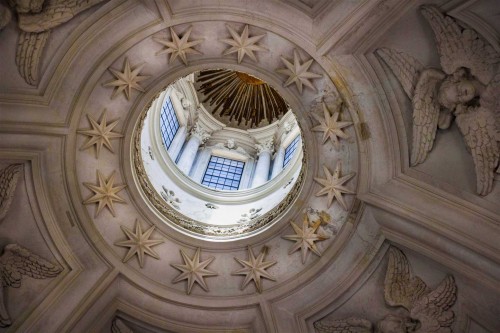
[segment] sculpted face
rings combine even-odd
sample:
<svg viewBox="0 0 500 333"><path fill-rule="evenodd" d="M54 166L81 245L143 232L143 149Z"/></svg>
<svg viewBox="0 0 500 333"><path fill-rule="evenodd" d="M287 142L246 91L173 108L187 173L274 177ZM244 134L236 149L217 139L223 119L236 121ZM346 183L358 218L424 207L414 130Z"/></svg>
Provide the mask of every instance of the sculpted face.
<svg viewBox="0 0 500 333"><path fill-rule="evenodd" d="M440 93L443 99L447 101L451 105L464 104L472 100L476 95L476 89L473 83L470 80L462 79L457 82L447 84L442 87Z"/></svg>

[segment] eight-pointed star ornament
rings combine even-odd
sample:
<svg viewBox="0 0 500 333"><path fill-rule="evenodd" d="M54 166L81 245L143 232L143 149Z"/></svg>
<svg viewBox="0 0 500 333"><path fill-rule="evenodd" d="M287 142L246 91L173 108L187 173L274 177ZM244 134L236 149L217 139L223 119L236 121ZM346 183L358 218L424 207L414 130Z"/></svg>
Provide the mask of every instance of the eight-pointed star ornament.
<svg viewBox="0 0 500 333"><path fill-rule="evenodd" d="M342 104L340 103L332 116L324 101L322 103L324 118L312 113L312 115L320 124L312 128L312 131L323 132L323 143L325 143L329 138L333 144L335 149L338 150L340 147L339 137L345 139L349 137L342 129L346 127L350 126L354 123L343 121L339 121L340 112L342 108Z"/></svg>
<svg viewBox="0 0 500 333"><path fill-rule="evenodd" d="M187 53L203 55L200 51L193 49L193 47L203 42L204 39L189 41L189 37L192 30L192 26L190 26L181 39L175 32L171 26L170 29L171 37L172 41L162 38L156 37L152 38L163 45L167 47L166 48L157 52L156 55L167 54L171 53L169 64L171 64L178 56L186 66L188 64Z"/></svg>
<svg viewBox="0 0 500 333"><path fill-rule="evenodd" d="M151 76L145 75L140 75L141 70L145 65L145 63L140 64L135 66L131 66L128 58L125 58L123 71L116 70L110 67L109 70L115 77L115 79L108 82L103 85L106 86L114 87L115 89L111 97L113 99L122 92L123 92L128 100L130 100L130 96L133 88L134 89L144 93L144 90L138 82L145 80Z"/></svg>
<svg viewBox="0 0 500 333"><path fill-rule="evenodd" d="M240 35L229 25L227 25L227 29L228 29L233 39L221 39L220 41L224 43L229 44L231 47L223 52L223 56L237 52L238 54L238 63L242 63L241 62L246 54L255 62L258 62L253 51L268 51L267 49L261 46L256 44L259 40L265 36L265 34L251 37L249 38L248 25L245 26L241 35Z"/></svg>
<svg viewBox="0 0 500 333"><path fill-rule="evenodd" d="M309 216L306 213L301 228L294 223L290 222L291 225L294 230L295 234L293 235L287 235L283 236L283 238L291 241L295 241L295 244L290 248L288 253L289 255L300 249L301 249L302 261L303 265L305 263L308 250L312 251L314 253L319 256L321 256L321 252L318 249L315 243L317 241L322 241L327 239L330 237L327 235L317 233L318 229L322 222L320 218L310 226Z"/></svg>
<svg viewBox="0 0 500 333"><path fill-rule="evenodd" d="M335 197L344 210L348 210L347 205L343 197L342 198L342 193L352 194L356 193L342 185L355 176L354 172L342 177L340 176L341 172L341 164L342 163L338 162L335 169L333 176L330 172L327 167L323 165L324 172L327 179L318 178L316 177L313 179L324 187L320 191L316 193L316 196L321 196L326 194L328 198L328 207L330 207Z"/></svg>
<svg viewBox="0 0 500 333"><path fill-rule="evenodd" d="M293 64L283 57L281 57L282 62L285 64L286 68L277 69L276 71L281 74L287 75L289 76L287 80L284 85L286 87L295 82L300 94L302 94L303 89L303 85L315 91L317 91L313 84L308 80L316 78L320 78L323 76L317 73L309 72L308 70L312 63L314 59L311 59L301 64L300 61L301 61L297 50L294 48L294 57Z"/></svg>
<svg viewBox="0 0 500 333"><path fill-rule="evenodd" d="M92 128L85 129L81 129L76 132L88 136L89 138L85 144L79 150L84 150L96 145L96 157L99 158L101 149L104 146L113 153L114 153L110 140L118 138L123 137L123 135L119 133L113 132L114 127L118 124L119 119L107 124L106 110L105 108L98 123L91 114L87 114L87 117Z"/></svg>
<svg viewBox="0 0 500 333"><path fill-rule="evenodd" d="M119 185L115 187L114 184L115 171L106 179L98 169L97 172L99 185L96 185L85 182L82 184L94 192L94 195L87 199L83 201L83 204L99 203L96 211L94 217L97 217L103 208L106 207L108 208L113 216L116 216L114 208L114 202L125 203L125 200L116 194L124 189L127 185Z"/></svg>
<svg viewBox="0 0 500 333"><path fill-rule="evenodd" d="M198 247L193 258L189 258L183 249L179 249L184 262L184 264L170 264L174 267L182 272L182 273L175 278L171 283L176 283L183 280L187 279L187 289L186 291L188 295L191 293L194 283L197 282L204 290L208 292L209 290L208 286L205 281L204 276L217 276L217 273L206 268L215 258L214 257L210 257L204 261L200 262L200 257L201 249Z"/></svg>
<svg viewBox="0 0 500 333"><path fill-rule="evenodd" d="M241 286L241 291L253 280L257 289L259 293L262 293L262 283L261 279L266 278L276 282L276 278L266 271L266 269L277 263L274 261L264 261L264 259L269 250L268 246L263 246L260 252L256 258L253 252L249 246L248 249L248 260L243 260L235 257L234 259L244 267L231 273L234 275L246 275L244 280Z"/></svg>
<svg viewBox="0 0 500 333"><path fill-rule="evenodd" d="M116 242L115 246L129 247L129 249L123 260L124 263L128 262L136 254L141 269L144 265L144 258L146 254L151 256L156 259L160 259L159 255L151 248L164 242L163 240L158 240L150 239L151 235L155 229L154 225L143 233L140 222L136 219L135 226L135 232L126 227L122 225L120 226L122 230L125 234L127 236L128 240Z"/></svg>

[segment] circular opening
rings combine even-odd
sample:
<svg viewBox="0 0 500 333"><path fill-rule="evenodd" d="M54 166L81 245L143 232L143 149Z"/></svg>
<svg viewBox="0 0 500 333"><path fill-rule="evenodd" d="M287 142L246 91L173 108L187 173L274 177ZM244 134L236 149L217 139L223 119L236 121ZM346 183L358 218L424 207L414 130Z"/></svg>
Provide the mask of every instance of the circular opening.
<svg viewBox="0 0 500 333"><path fill-rule="evenodd" d="M302 135L293 112L287 103L275 89L261 79L246 73L225 69L212 69L199 71L178 79L158 94L145 112L136 135L136 147L140 149L138 170L142 170L138 176L143 189L151 204L170 222L190 233L212 239L229 239L244 237L257 232L283 214L296 196L300 186L303 172L303 160Z"/></svg>

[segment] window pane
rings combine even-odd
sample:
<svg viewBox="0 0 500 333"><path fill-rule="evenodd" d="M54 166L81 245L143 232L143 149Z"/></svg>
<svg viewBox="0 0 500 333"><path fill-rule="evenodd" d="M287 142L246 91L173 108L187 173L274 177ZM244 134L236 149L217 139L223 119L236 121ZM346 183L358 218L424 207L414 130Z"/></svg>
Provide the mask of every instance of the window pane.
<svg viewBox="0 0 500 333"><path fill-rule="evenodd" d="M294 155L295 152L298 146L298 144L300 140L300 136L298 134L298 136L294 138L292 142L286 147L285 151L285 155L283 163L283 168L285 168L289 163Z"/></svg>
<svg viewBox="0 0 500 333"><path fill-rule="evenodd" d="M168 97L163 106L160 115L160 128L162 139L164 144L167 149L169 148L179 128L179 123L170 97Z"/></svg>
<svg viewBox="0 0 500 333"><path fill-rule="evenodd" d="M244 162L237 161L215 156L211 156L210 160L202 180L202 184L213 189L234 190L238 190L240 184L241 176L243 172ZM233 164L233 168L229 166Z"/></svg>

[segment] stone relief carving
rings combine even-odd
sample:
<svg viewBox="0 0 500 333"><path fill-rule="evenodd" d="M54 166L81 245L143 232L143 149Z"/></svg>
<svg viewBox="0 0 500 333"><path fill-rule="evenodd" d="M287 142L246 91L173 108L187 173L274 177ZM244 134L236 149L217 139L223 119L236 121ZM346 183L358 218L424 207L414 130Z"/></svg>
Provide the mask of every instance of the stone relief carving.
<svg viewBox="0 0 500 333"><path fill-rule="evenodd" d="M377 54L385 61L400 83L413 104L413 133L411 153L411 166L424 162L428 154L432 149L438 128L447 130L454 118L473 158L477 180L476 191L478 195L488 195L491 191L500 156L500 97L500 74L495 66L500 60L500 56L487 41L471 29L460 25L455 19L445 15L435 6L422 6L420 10L434 32L442 70L426 68L417 60L410 55L387 48L377 49Z"/></svg>
<svg viewBox="0 0 500 333"><path fill-rule="evenodd" d="M95 213L94 218L97 217L103 208L107 207L110 211L113 216L117 216L114 209L114 202L125 203L125 200L118 195L117 193L124 189L127 185L119 185L115 187L114 184L115 171L106 179L99 170L97 170L98 182L100 184L96 185L85 182L82 184L95 193L89 198L83 201L83 204L90 204L97 203L98 205Z"/></svg>
<svg viewBox="0 0 500 333"><path fill-rule="evenodd" d="M313 62L313 59L310 59L302 64L297 50L294 48L294 57L293 64L285 58L281 56L281 61L285 64L286 68L280 68L275 71L281 74L288 75L288 78L284 85L286 87L293 83L295 83L300 94L302 94L303 86L306 86L316 92L316 88L310 81L310 79L321 78L322 75L312 72L307 71Z"/></svg>
<svg viewBox="0 0 500 333"><path fill-rule="evenodd" d="M4 219L10 207L14 194L17 184L19 177L23 168L22 164L11 164L0 171L0 222Z"/></svg>
<svg viewBox="0 0 500 333"><path fill-rule="evenodd" d="M221 39L220 41L227 44L231 46L231 47L223 52L223 56L234 53L238 53L238 63L242 63L241 62L246 54L250 58L255 62L257 62L257 58L255 56L254 51L268 51L267 49L255 43L265 36L265 34L251 37L249 38L248 25L245 26L241 35L238 34L230 25L226 25L232 37L231 39Z"/></svg>
<svg viewBox="0 0 500 333"><path fill-rule="evenodd" d="M356 175L352 172L345 176L341 176L341 162L337 162L335 170L333 174L331 174L327 167L323 164L323 169L326 177L325 179L314 177L314 180L323 186L323 187L320 191L316 193L316 197L317 196L327 195L328 201L327 207L329 208L333 202L335 198L337 201L344 210L348 210L347 205L342 195L343 193L348 194L355 194L355 192L351 190L344 186L344 183L348 181Z"/></svg>
<svg viewBox="0 0 500 333"><path fill-rule="evenodd" d="M114 333L134 333L123 321L118 318L115 318L112 323L111 328L111 332Z"/></svg>
<svg viewBox="0 0 500 333"><path fill-rule="evenodd" d="M203 144L211 137L211 133L210 133L197 121L194 125L190 133L191 135L192 136L197 137L200 141L201 144Z"/></svg>
<svg viewBox="0 0 500 333"><path fill-rule="evenodd" d="M150 238L155 228L154 226L143 232L142 230L141 223L136 219L135 226L135 232L126 227L122 225L120 226L122 230L125 234L127 236L128 240L116 242L115 245L129 248L129 250L125 256L122 261L125 263L129 261L132 257L136 255L140 266L142 269L144 266L144 261L145 255L149 255L156 259L160 259L160 256L151 248L164 242L163 240L155 240Z"/></svg>
<svg viewBox="0 0 500 333"><path fill-rule="evenodd" d="M201 249L198 247L193 258L189 258L184 250L180 248L180 252L184 262L184 264L171 264L171 266L183 272L175 278L171 283L176 283L186 279L187 281L186 293L189 295L191 293L193 286L195 282L199 284L204 290L208 292L209 290L208 286L205 281L205 276L216 276L219 274L206 268L209 264L215 260L213 256L201 262L200 263Z"/></svg>
<svg viewBox="0 0 500 333"><path fill-rule="evenodd" d="M261 208L252 208L247 212L249 213L243 213L242 212L241 217L238 221L240 223L244 223L252 221L252 220L257 218L261 215L260 214L259 212L263 209Z"/></svg>
<svg viewBox="0 0 500 333"><path fill-rule="evenodd" d="M155 41L165 46L166 48L157 52L156 51L156 55L167 54L171 54L169 61L170 65L178 56L186 66L188 65L187 54L195 54L202 55L203 53L193 48L195 46L203 42L204 39L189 41L189 39L192 29L191 25L181 38L175 32L171 26L170 30L172 42L164 38L156 37L152 37Z"/></svg>
<svg viewBox="0 0 500 333"><path fill-rule="evenodd" d="M374 325L368 320L353 317L344 319L326 320L321 320L314 323L315 328L319 333L352 332L375 332L386 333L401 332L430 333L434 332L439 333L451 332L451 326L454 320L454 314L451 308L455 303L457 295L457 288L453 276L448 275L435 289L431 289L417 276L413 276L409 262L403 252L392 246L389 250L389 258L384 285L384 297L387 304L393 307L402 307L407 311L407 315L393 314L387 316Z"/></svg>
<svg viewBox="0 0 500 333"><path fill-rule="evenodd" d="M343 105L340 101L335 107L335 111L331 114L325 102L322 102L323 118L322 118L314 113L311 113L312 117L318 121L319 125L315 126L310 130L317 132L323 132L323 145L329 138L334 146L335 150L339 151L340 145L340 139L346 139L350 137L345 133L343 129L352 125L352 122L344 121L339 121L340 114Z"/></svg>
<svg viewBox="0 0 500 333"><path fill-rule="evenodd" d="M321 256L321 253L315 243L316 242L325 240L331 237L330 236L318 230L322 223L321 219L314 221L311 227L308 214L304 214L303 222L301 227L297 226L294 222L290 222L291 225L295 233L294 235L286 235L281 237L287 240L294 241L295 243L289 250L288 254L290 255L300 249L301 251L302 264L305 264L306 258L308 251L310 251L319 256Z"/></svg>
<svg viewBox="0 0 500 333"><path fill-rule="evenodd" d="M102 86L109 87L107 86L115 88L110 99L116 98L119 94L123 92L128 101L129 100L133 89L143 92L146 91L140 86L139 82L144 80L150 77L149 75L140 75L142 70L146 63L142 63L134 66L131 66L128 58L125 58L124 61L123 71L116 70L112 68L107 68L113 75L116 78L107 82Z"/></svg>
<svg viewBox="0 0 500 333"><path fill-rule="evenodd" d="M104 145L110 152L114 153L114 151L110 140L120 138L124 136L119 133L112 131L119 121L121 119L118 119L108 124L107 123L106 110L105 108L101 115L99 123L95 120L93 116L87 113L87 117L92 128L80 129L76 132L85 135L89 137L85 144L79 150L84 150L89 148L95 145L96 149L96 157L99 158L101 149Z"/></svg>
<svg viewBox="0 0 500 333"><path fill-rule="evenodd" d="M248 260L243 260L235 257L234 259L244 267L232 272L233 275L246 275L244 281L242 282L241 289L242 290L253 280L255 284L256 288L259 293L262 293L262 278L266 278L276 282L276 278L266 271L268 268L277 263L276 261L264 261L265 257L269 251L269 247L263 246L260 252L256 258L254 254L250 247L248 247Z"/></svg>
<svg viewBox="0 0 500 333"><path fill-rule="evenodd" d="M218 143L213 146L213 148L224 150L234 151L242 155L250 158L252 157L246 150L241 147L237 146L234 140L235 139L228 139L225 144L221 143Z"/></svg>
<svg viewBox="0 0 500 333"><path fill-rule="evenodd" d="M259 155L264 152L268 152L272 154L274 150L274 141L275 140L271 139L254 145L257 151L257 155Z"/></svg>
<svg viewBox="0 0 500 333"><path fill-rule="evenodd" d="M6 327L12 325L12 320L7 310L5 288L9 287L18 288L21 286L21 281L23 276L28 276L37 279L51 278L56 276L63 270L59 266L33 253L29 250L18 244L13 243L3 246L3 253L0 258L0 273L2 284L2 288L0 288L0 327Z"/></svg>
<svg viewBox="0 0 500 333"><path fill-rule="evenodd" d="M18 26L21 31L18 39L18 43L16 51L16 64L20 74L26 82L31 85L37 85L39 80L39 66L44 47L51 30L68 21L81 12L90 8L105 0L90 0L86 1L74 0L63 1L59 0L34 0L30 1L20 0L9 0L8 3L17 14L18 22ZM0 30L9 23L12 16L9 9L2 5L0 6Z"/></svg>
<svg viewBox="0 0 500 333"><path fill-rule="evenodd" d="M164 186L162 186L163 190L163 192L161 192L161 194L164 199L168 204L177 209L181 208L180 207L179 204L181 203L180 199L175 196L175 192L171 190L169 190Z"/></svg>

